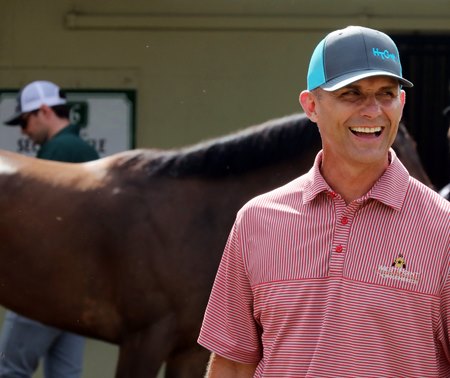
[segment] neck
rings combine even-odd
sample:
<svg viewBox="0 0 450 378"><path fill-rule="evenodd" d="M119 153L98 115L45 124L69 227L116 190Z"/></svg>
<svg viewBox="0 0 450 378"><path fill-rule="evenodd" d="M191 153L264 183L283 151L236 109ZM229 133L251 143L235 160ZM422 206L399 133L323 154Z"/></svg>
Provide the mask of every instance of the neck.
<svg viewBox="0 0 450 378"><path fill-rule="evenodd" d="M373 186L387 168L389 164L388 159L383 162L378 162L370 164L359 164L361 165L350 164L346 162L328 162L324 155L321 166L321 171L322 175L330 187L343 198L347 205L348 204L364 196Z"/></svg>
<svg viewBox="0 0 450 378"><path fill-rule="evenodd" d="M49 129L48 138L49 139L51 138L64 128L68 126L69 125L69 121L65 119L59 119L53 123Z"/></svg>

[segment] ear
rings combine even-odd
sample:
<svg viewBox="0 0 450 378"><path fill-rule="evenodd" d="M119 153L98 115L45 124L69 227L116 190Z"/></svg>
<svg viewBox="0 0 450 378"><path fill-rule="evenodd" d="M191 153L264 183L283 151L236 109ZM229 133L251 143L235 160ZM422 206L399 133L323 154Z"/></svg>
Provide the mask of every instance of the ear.
<svg viewBox="0 0 450 378"><path fill-rule="evenodd" d="M299 101L305 113L312 122L317 122L316 107L316 101L317 101L316 97L312 92L305 90L301 92L299 97Z"/></svg>
<svg viewBox="0 0 450 378"><path fill-rule="evenodd" d="M53 113L53 111L48 105L42 104L40 108L40 112L38 113L42 113L45 117L47 117Z"/></svg>

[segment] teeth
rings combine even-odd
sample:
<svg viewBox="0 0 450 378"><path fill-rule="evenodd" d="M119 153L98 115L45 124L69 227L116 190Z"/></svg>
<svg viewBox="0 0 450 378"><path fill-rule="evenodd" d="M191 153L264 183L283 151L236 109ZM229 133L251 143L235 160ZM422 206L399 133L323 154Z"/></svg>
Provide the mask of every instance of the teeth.
<svg viewBox="0 0 450 378"><path fill-rule="evenodd" d="M351 131L362 133L372 133L381 132L382 128L380 127L375 127L371 128L367 127L353 127L349 129L353 130Z"/></svg>

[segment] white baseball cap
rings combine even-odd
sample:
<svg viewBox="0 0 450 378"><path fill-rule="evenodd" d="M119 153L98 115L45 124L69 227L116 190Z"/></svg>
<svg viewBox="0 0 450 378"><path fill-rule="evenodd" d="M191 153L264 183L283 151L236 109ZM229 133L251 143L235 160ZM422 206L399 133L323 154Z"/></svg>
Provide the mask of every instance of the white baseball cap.
<svg viewBox="0 0 450 378"><path fill-rule="evenodd" d="M15 126L20 124L20 119L23 114L39 109L44 104L50 107L67 103L65 96L57 85L49 81L34 81L22 88L17 97L17 103L15 113L12 117L4 122L7 125Z"/></svg>

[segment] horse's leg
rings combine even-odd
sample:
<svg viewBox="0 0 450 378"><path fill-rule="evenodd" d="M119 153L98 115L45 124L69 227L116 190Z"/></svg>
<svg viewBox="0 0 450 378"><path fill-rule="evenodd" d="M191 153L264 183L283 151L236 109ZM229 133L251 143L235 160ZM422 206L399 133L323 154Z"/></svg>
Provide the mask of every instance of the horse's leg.
<svg viewBox="0 0 450 378"><path fill-rule="evenodd" d="M120 344L118 364L116 374L116 378L147 378L156 377L161 366L170 354L172 350L175 337L174 333L175 329L175 316L169 315L159 321L152 324L149 328L135 330L131 333L124 335L123 340Z"/></svg>
<svg viewBox="0 0 450 378"><path fill-rule="evenodd" d="M206 371L207 364L209 357L209 352L203 348L197 345L189 349L181 351L176 354L172 354L167 361L165 378L196 378L203 377Z"/></svg>

